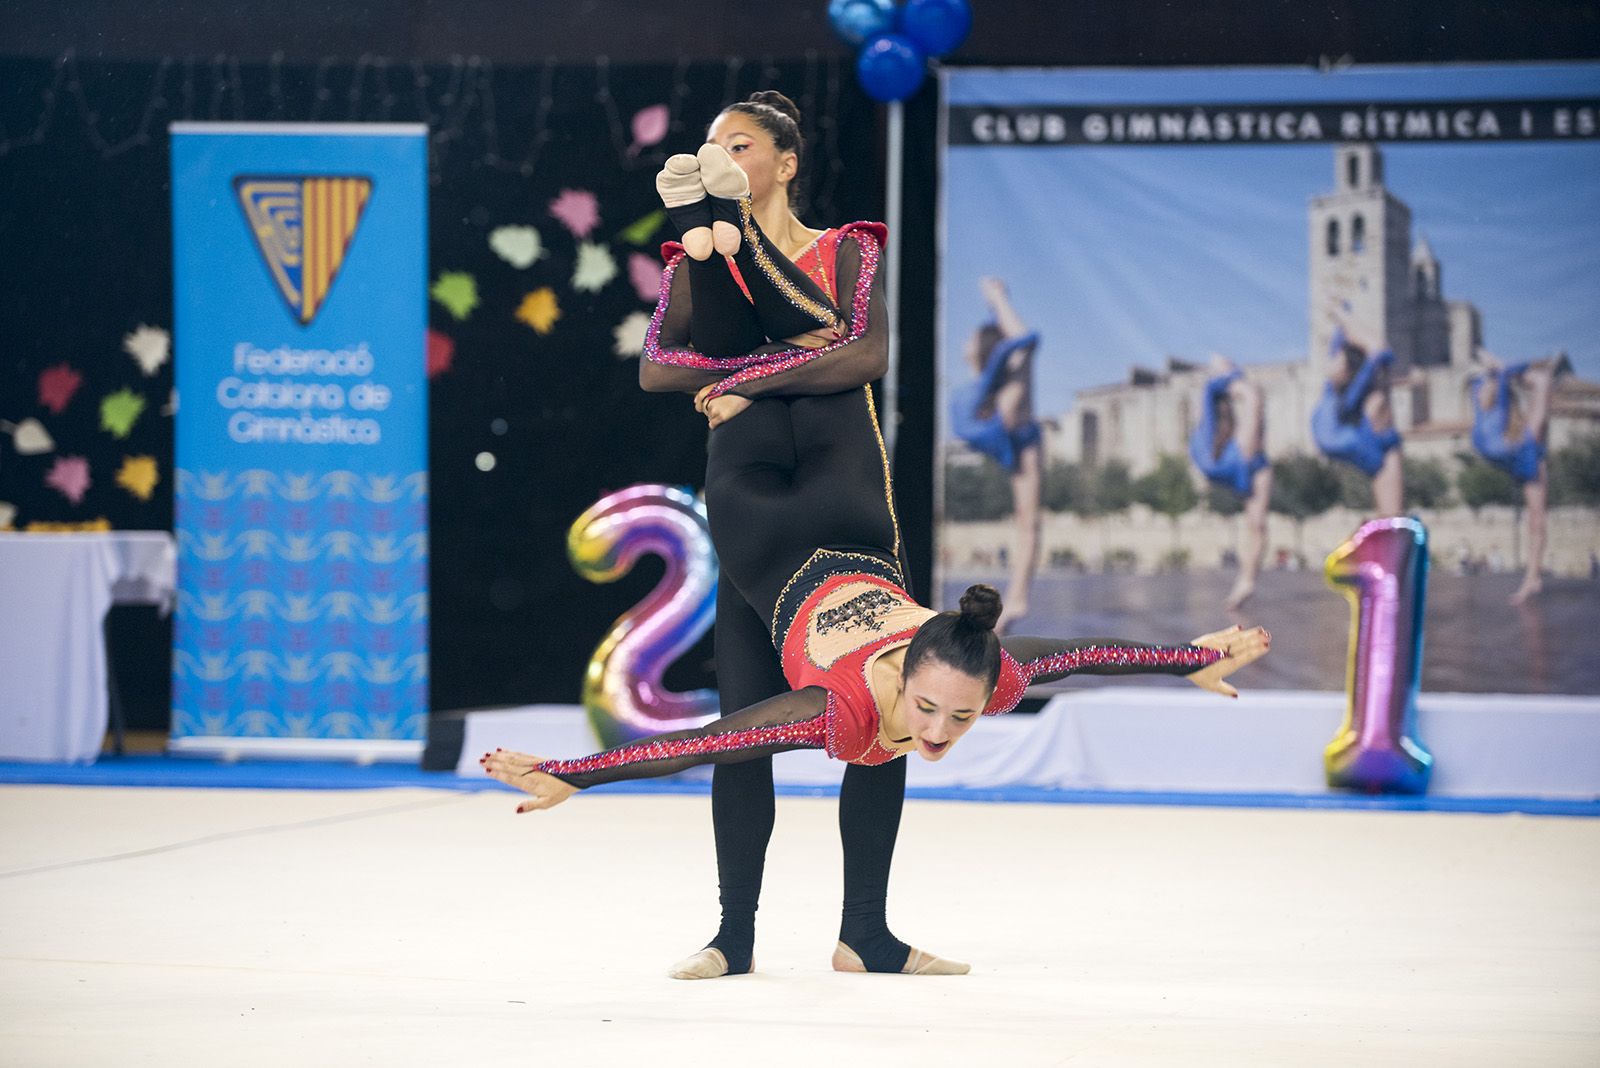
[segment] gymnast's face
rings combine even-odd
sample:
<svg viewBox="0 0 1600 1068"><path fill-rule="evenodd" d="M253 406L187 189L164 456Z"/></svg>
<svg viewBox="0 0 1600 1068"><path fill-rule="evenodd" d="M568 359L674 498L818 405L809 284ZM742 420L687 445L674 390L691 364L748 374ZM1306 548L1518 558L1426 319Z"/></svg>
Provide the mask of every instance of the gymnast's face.
<svg viewBox="0 0 1600 1068"><path fill-rule="evenodd" d="M785 190L796 173L798 158L794 152L779 152L773 139L752 117L739 112L724 112L715 119L708 130L707 139L723 147L739 167L745 171L749 180L752 201L758 204L770 196L778 186Z"/></svg>
<svg viewBox="0 0 1600 1068"><path fill-rule="evenodd" d="M965 673L931 656L921 662L913 675L903 676L901 705L905 728L915 742L916 752L926 760L939 761L971 727L988 702L990 691L984 680Z"/></svg>

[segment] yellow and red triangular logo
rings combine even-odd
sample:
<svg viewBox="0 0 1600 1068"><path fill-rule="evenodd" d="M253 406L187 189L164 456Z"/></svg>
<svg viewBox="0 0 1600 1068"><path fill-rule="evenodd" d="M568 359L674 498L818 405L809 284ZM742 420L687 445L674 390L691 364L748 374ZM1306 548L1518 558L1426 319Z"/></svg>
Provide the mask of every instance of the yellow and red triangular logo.
<svg viewBox="0 0 1600 1068"><path fill-rule="evenodd" d="M343 176L240 176L234 180L235 191L264 261L292 313L303 325L311 322L326 299L365 210L373 185L371 178Z"/></svg>

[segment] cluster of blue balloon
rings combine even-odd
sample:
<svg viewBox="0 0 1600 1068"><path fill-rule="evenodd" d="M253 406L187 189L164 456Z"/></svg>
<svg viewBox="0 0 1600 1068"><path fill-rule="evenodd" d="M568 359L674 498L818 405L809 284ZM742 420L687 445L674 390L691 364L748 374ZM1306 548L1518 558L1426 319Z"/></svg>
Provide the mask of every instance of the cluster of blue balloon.
<svg viewBox="0 0 1600 1068"><path fill-rule="evenodd" d="M857 62L858 79L865 93L883 103L903 100L914 94L925 78L927 57L941 57L962 44L971 29L972 15L967 0L908 0L899 8L893 0L830 0L828 11L831 24L846 42L860 46Z"/></svg>

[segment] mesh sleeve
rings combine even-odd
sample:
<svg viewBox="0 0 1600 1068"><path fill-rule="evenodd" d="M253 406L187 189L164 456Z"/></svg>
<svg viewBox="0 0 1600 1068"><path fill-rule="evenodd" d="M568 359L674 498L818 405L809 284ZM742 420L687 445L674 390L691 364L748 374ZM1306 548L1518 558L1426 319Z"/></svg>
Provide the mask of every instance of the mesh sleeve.
<svg viewBox="0 0 1600 1068"><path fill-rule="evenodd" d="M818 395L847 391L878 379L886 372L888 357L888 308L877 270L878 244L870 235L853 233L839 245L836 266L842 308L850 309L850 331L843 339L818 349L791 348L780 345L765 346L754 354L756 363L731 371L711 393L715 396L730 392L751 399L771 394Z"/></svg>
<svg viewBox="0 0 1600 1068"><path fill-rule="evenodd" d="M536 768L581 789L608 782L665 776L707 763L734 763L791 750L825 748L827 719L832 701L827 691L819 687L808 687L763 701L717 720L701 728L658 735L583 758L543 761Z"/></svg>
<svg viewBox="0 0 1600 1068"><path fill-rule="evenodd" d="M1072 639L1068 640L1018 636L1001 638L1002 648L1017 661L1028 683L1052 682L1073 674L1111 675L1158 674L1184 676L1216 662L1224 656L1221 651L1189 645L1164 646L1105 638Z"/></svg>
<svg viewBox="0 0 1600 1068"><path fill-rule="evenodd" d="M718 382L726 375L767 358L759 353L733 357L713 357L696 350L689 340L693 306L688 272L680 269L686 257L680 252L672 258L664 269L659 298L647 330L640 366L640 386L646 391L695 393L705 386Z"/></svg>

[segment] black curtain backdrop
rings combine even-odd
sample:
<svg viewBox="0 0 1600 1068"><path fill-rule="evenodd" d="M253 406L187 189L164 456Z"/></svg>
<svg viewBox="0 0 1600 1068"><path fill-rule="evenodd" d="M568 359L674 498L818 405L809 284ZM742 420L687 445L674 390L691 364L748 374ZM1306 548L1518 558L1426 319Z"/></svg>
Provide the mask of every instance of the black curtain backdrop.
<svg viewBox="0 0 1600 1068"><path fill-rule="evenodd" d="M478 305L462 318L437 299L429 301L431 340L454 348L448 367L430 375L432 702L434 710L576 700L583 668L611 621L641 598L661 574L652 560L615 585L592 586L574 574L565 557L566 528L602 493L643 481L701 485L706 427L685 396L644 394L637 386L637 356L618 356L614 329L651 311L630 279L629 257L640 253L659 266L658 245L673 234L641 222L659 208L652 179L667 151L692 150L722 103L771 86L792 95L805 116L808 223L820 226L882 216L875 108L857 89L847 60L820 57L789 63L730 62L619 66L594 61L501 68L475 60L435 66L375 62L250 65L222 59L120 63L0 60L0 233L6 273L0 291L0 420L39 419L56 442L54 452L21 456L0 436L0 499L16 506L15 525L106 519L115 529L172 527L170 362L149 376L123 349L123 337L140 325L172 328L167 123L182 119L268 121L425 121L431 136L430 281L449 271L473 276ZM136 725L165 724L167 633L149 617L114 630L125 697ZM601 218L586 240L605 249L619 273L595 293L573 287L579 241L547 208L568 189L593 192ZM544 244L543 258L520 270L490 249L490 233L503 225L533 226ZM39 374L62 363L81 374L82 384L59 414L40 402ZM162 478L146 502L116 482L116 473L129 455L154 456ZM76 504L45 481L61 456L87 459L92 485ZM145 405L124 439L102 427L102 399L126 391ZM670 108L670 129L661 144L634 149L633 115L657 104ZM708 639L668 674L674 686L713 685ZM561 310L545 334L515 316L527 294L547 288ZM479 470L480 452L496 458L492 471Z"/></svg>
<svg viewBox="0 0 1600 1068"><path fill-rule="evenodd" d="M19 506L17 521L105 517L118 527L171 526L170 420L158 413L171 386L170 367L147 378L121 350L122 337L141 323L170 328L170 247L165 124L174 119L428 121L433 129L432 276L461 269L477 277L482 305L465 323L431 303L433 327L456 342L455 368L432 379L434 708L575 699L579 672L605 626L655 582L653 563L613 587L585 586L565 567L559 534L601 490L648 479L697 483L705 431L676 398L646 397L633 388L634 361L610 357L610 329L631 298L625 278L582 300L558 283L569 277L574 243L543 211L563 183L599 193L603 221L595 237L621 254L618 230L650 207L651 151L630 169L623 158L631 114L650 103L675 105L669 148L690 144L720 103L769 84L795 95L807 114L818 186L806 220L816 225L881 216L882 113L855 89L852 51L831 33L823 0L765 7L725 0L668 5L642 0L603 0L556 9L483 0L408 0L386 5L290 0L267 11L183 0L140 6L17 0L0 24L0 421L45 416L58 453L22 458L0 434L0 499ZM1600 55L1600 7L1591 0L1445 0L1423 4L1343 0L1311 5L1249 0L1185 7L1161 0L1043 4L1033 0L975 1L973 36L948 61L972 65L1119 66L1385 63L1593 59ZM937 97L931 84L906 103L904 270L895 303L902 337L896 482L914 586L927 590L931 531ZM165 725L167 660L159 623L113 611L113 652L132 718ZM514 280L484 242L489 229L515 221L538 225L551 254ZM563 317L546 338L507 318L507 302L544 283L561 290ZM59 453L88 457L94 484L76 509L40 482ZM58 417L38 405L37 372L64 361L85 375L77 397ZM126 387L148 404L123 441L100 429L100 399ZM157 456L164 477L145 504L114 483L124 455ZM707 643L668 676L675 686L706 684ZM492 450L499 466L481 478L471 459ZM819 137L822 118L833 119L834 145ZM687 57L666 64L624 65L657 57Z"/></svg>

